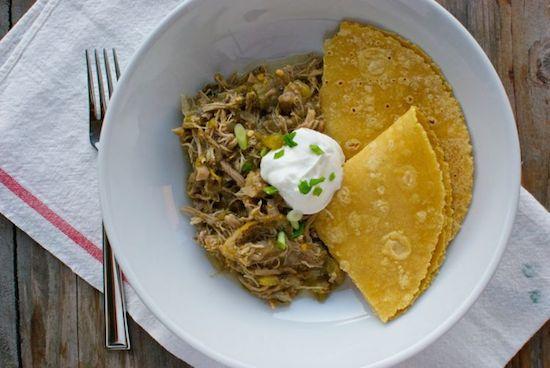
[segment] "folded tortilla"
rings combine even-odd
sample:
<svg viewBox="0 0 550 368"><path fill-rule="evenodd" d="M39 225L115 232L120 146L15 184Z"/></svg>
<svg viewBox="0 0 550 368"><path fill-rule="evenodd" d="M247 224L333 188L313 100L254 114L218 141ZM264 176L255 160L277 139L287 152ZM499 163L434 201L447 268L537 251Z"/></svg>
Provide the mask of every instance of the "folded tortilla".
<svg viewBox="0 0 550 368"><path fill-rule="evenodd" d="M343 184L328 207L320 213L314 223L315 229L343 270L347 272L382 321L386 322L412 303L420 291L422 281L426 278L433 253L440 240L440 235L445 224L445 205L446 195L443 173L426 131L418 121L414 107L344 164Z"/></svg>
<svg viewBox="0 0 550 368"><path fill-rule="evenodd" d="M457 233L466 214L471 200L473 181L473 160L469 134L461 108L444 76L432 60L418 47L397 35L369 26L351 22L342 22L338 34L325 42L323 85L320 92L322 110L325 121L326 133L339 142L348 158L352 157L384 131L413 105L426 117L430 130L434 132L446 162L451 180L451 202L452 214L451 239Z"/></svg>

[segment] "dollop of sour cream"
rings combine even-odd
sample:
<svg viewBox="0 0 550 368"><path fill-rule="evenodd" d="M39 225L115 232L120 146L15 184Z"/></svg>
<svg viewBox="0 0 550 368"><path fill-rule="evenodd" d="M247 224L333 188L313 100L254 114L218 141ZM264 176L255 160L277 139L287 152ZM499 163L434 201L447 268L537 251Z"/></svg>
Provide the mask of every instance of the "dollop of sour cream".
<svg viewBox="0 0 550 368"><path fill-rule="evenodd" d="M341 187L343 175L343 167L345 157L341 148L335 140L324 134L308 128L300 128L290 134L291 144L286 143L280 148L269 152L262 159L260 165L260 175L266 182L275 187L286 202L291 208L304 214L312 214L320 211L327 206L336 191Z"/></svg>

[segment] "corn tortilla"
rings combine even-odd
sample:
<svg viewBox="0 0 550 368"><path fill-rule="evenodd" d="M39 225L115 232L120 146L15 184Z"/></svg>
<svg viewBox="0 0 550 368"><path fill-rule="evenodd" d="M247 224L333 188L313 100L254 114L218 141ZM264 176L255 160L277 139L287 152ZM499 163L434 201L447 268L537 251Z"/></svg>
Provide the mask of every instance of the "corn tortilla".
<svg viewBox="0 0 550 368"><path fill-rule="evenodd" d="M470 138L460 105L453 95L452 90L439 69L421 49L398 36L368 26L350 22L342 22L339 32L332 38L325 42L323 86L321 90L321 103L327 134L339 142L348 158L353 156L373 140L414 104L427 119L431 129L435 134L449 168L452 191L452 213L451 239L457 233L469 207L473 182L473 164Z"/></svg>
<svg viewBox="0 0 550 368"><path fill-rule="evenodd" d="M415 107L411 109L357 154L345 163L342 187L325 210L319 214L314 224L317 233L338 261L342 269L347 272L382 321L386 322L411 304L417 296L422 281L426 277L432 256L444 224L445 190L442 173L434 150L422 125L417 121Z"/></svg>
<svg viewBox="0 0 550 368"><path fill-rule="evenodd" d="M445 190L444 223L440 236L432 257L426 278L422 282L417 296L426 290L437 273L445 257L446 249L453 235L453 218L452 197L452 190L451 177L448 163L444 160L444 153L437 137L430 127L425 118L418 112L417 117L425 129L432 147L433 148L442 173L443 183Z"/></svg>
<svg viewBox="0 0 550 368"><path fill-rule="evenodd" d="M434 278L437 274L445 258L446 250L452 238L452 225L453 227L452 216L453 212L452 205L452 194L451 181L448 163L444 159L444 155L436 135L431 129L426 119L421 114L417 112L417 118L424 128L426 132L431 145L434 150L439 165L442 172L442 176L445 193L445 202L443 211L444 219L442 230L440 234L430 262L426 276L421 282L420 286L413 300L413 302L429 287ZM396 316L406 311L406 308L399 311Z"/></svg>

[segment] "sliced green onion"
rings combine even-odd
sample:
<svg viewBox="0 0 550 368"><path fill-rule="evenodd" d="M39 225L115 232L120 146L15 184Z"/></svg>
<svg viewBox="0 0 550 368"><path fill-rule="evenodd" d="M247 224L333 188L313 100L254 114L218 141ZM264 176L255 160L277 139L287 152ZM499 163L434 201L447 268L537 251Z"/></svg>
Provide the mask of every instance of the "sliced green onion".
<svg viewBox="0 0 550 368"><path fill-rule="evenodd" d="M281 250L285 250L287 247L286 240L286 236L283 230L277 233L277 248Z"/></svg>
<svg viewBox="0 0 550 368"><path fill-rule="evenodd" d="M297 229L299 225L298 223L302 218L303 215L302 212L296 210L292 210L288 212L286 217L294 229Z"/></svg>
<svg viewBox="0 0 550 368"><path fill-rule="evenodd" d="M311 191L311 187L306 180L302 180L298 185L298 190L299 188L300 193L304 194L304 195L309 193Z"/></svg>
<svg viewBox="0 0 550 368"><path fill-rule="evenodd" d="M237 141L238 144L241 149L241 150L245 150L248 146L248 140L246 131L242 124L236 124L234 128L234 133L236 137Z"/></svg>
<svg viewBox="0 0 550 368"><path fill-rule="evenodd" d="M300 224L298 221L289 221L289 224L290 222L292 228L294 229L292 230L295 230L299 228Z"/></svg>
<svg viewBox="0 0 550 368"><path fill-rule="evenodd" d="M321 187L318 186L313 189L313 195L316 196L320 196L320 195L322 192L323 191Z"/></svg>
<svg viewBox="0 0 550 368"><path fill-rule="evenodd" d="M293 229L291 235L291 239L294 239L302 235L303 235L305 226L303 222L300 222L298 227L297 229Z"/></svg>
<svg viewBox="0 0 550 368"><path fill-rule="evenodd" d="M334 172L330 172L332 173L329 175L329 181L333 181L336 177L336 174Z"/></svg>
<svg viewBox="0 0 550 368"><path fill-rule="evenodd" d="M251 171L253 167L253 164L251 162L247 161L245 161L242 166L241 168L241 172L243 173L247 173Z"/></svg>
<svg viewBox="0 0 550 368"><path fill-rule="evenodd" d="M325 177L321 176L323 177L315 178L310 179L309 184L310 187L314 187L316 185L321 183L325 181Z"/></svg>
<svg viewBox="0 0 550 368"><path fill-rule="evenodd" d="M293 147L297 146L297 144L294 140L295 135L296 137L296 132L292 132L283 136L283 141L285 145L292 148Z"/></svg>
<svg viewBox="0 0 550 368"><path fill-rule="evenodd" d="M324 152L319 146L315 144L312 144L308 147L310 147L311 151L317 155L321 155L325 153Z"/></svg>
<svg viewBox="0 0 550 368"><path fill-rule="evenodd" d="M266 194L270 195L274 195L274 194L278 193L278 189L276 187L272 186L267 186L263 188L263 190Z"/></svg>
<svg viewBox="0 0 550 368"><path fill-rule="evenodd" d="M279 151L277 151L274 155L274 159L278 159L282 157L283 156L285 152L284 153L284 149L283 149Z"/></svg>
<svg viewBox="0 0 550 368"><path fill-rule="evenodd" d="M260 156L263 157L270 151L270 149L266 147L263 147L260 152Z"/></svg>

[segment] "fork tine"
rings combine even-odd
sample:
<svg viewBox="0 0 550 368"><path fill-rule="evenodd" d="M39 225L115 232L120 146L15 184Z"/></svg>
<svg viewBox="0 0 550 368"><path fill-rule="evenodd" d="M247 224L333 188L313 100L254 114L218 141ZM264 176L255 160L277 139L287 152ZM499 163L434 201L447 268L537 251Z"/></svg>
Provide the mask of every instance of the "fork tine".
<svg viewBox="0 0 550 368"><path fill-rule="evenodd" d="M85 54L87 70L87 77L89 101L89 109L90 119L96 119L97 117L96 103L95 98L93 78L93 74L92 67L90 61L88 50L85 50Z"/></svg>
<svg viewBox="0 0 550 368"><path fill-rule="evenodd" d="M120 71L116 49L113 48L112 50L114 62L115 67L116 79L118 80L120 77Z"/></svg>
<svg viewBox="0 0 550 368"><path fill-rule="evenodd" d="M111 98L113 91L113 84L109 60L106 49L103 49L104 64L105 66L107 83L109 98Z"/></svg>
<svg viewBox="0 0 550 368"><path fill-rule="evenodd" d="M106 107L106 102L102 76L101 67L97 50L98 49L94 50L97 75L98 85L99 94L100 108L100 115L102 115L98 118L102 119L105 117Z"/></svg>

